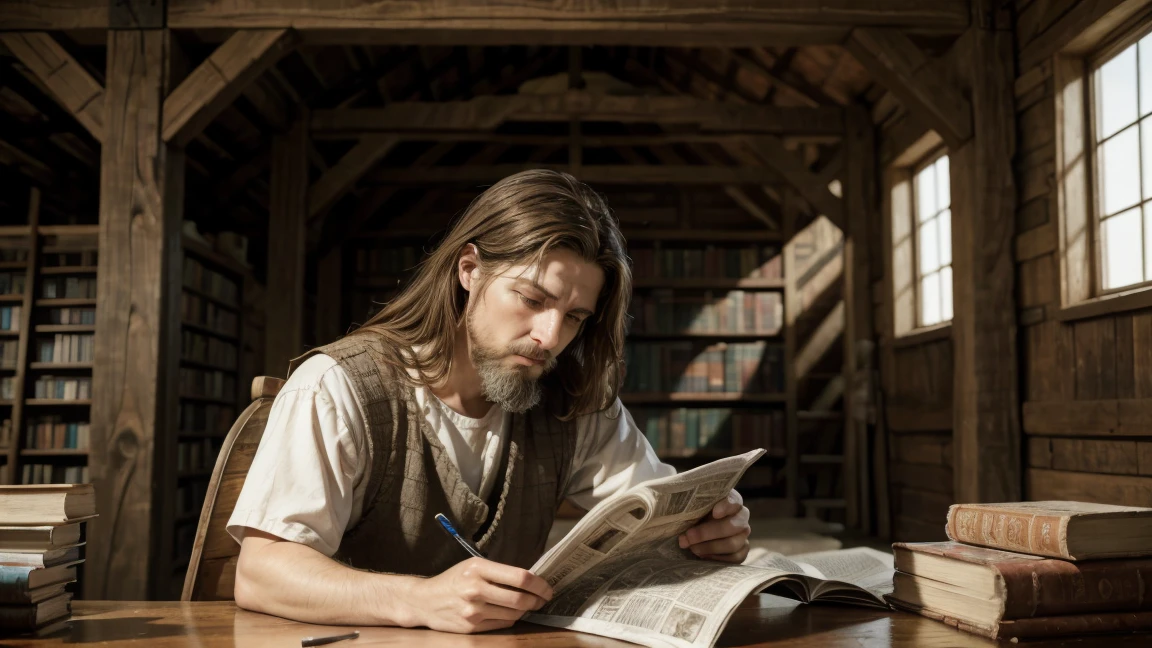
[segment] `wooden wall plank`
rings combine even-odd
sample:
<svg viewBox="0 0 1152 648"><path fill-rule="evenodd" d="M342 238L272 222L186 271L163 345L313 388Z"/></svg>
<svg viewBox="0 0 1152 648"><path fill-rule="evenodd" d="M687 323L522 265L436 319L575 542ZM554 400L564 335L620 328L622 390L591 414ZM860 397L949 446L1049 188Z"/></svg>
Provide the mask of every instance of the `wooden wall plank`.
<svg viewBox="0 0 1152 648"><path fill-rule="evenodd" d="M1075 397L1079 400L1095 400L1117 398L1116 385L1115 358L1116 353L1115 322L1110 318L1100 318L1073 323L1073 330L1075 349Z"/></svg>
<svg viewBox="0 0 1152 648"><path fill-rule="evenodd" d="M1034 401L1026 402L1023 407L1023 422L1025 433L1032 434L1068 436L1149 436L1148 432L1152 427L1152 399L1133 399Z"/></svg>
<svg viewBox="0 0 1152 648"><path fill-rule="evenodd" d="M952 470L950 466L940 465L928 465L896 463L891 466L892 483L904 488L921 490L951 496L952 492Z"/></svg>
<svg viewBox="0 0 1152 648"><path fill-rule="evenodd" d="M1152 507L1152 478L1140 476L1116 475L1101 475L1089 473L1038 469L1028 469L1027 486L1027 498L1033 500L1076 500L1130 506Z"/></svg>
<svg viewBox="0 0 1152 648"><path fill-rule="evenodd" d="M1114 326L1114 344L1116 355L1114 361L1114 366L1116 393L1117 399L1135 399L1135 356L1133 352L1134 346L1134 317L1130 314L1120 314L1115 317Z"/></svg>
<svg viewBox="0 0 1152 648"><path fill-rule="evenodd" d="M166 385L164 368L177 362L179 350L163 347L166 290L181 284L179 276L169 276L167 259L179 253L180 209L183 168L173 168L168 149L159 138L166 63L170 45L167 31L109 31L108 39L106 137L102 152L96 337L93 382L91 466L101 517L89 522L88 568L84 585L87 598L142 600L148 599L149 561L157 547L152 546L154 465L157 430L168 405L157 396Z"/></svg>
<svg viewBox="0 0 1152 648"><path fill-rule="evenodd" d="M952 466L951 439L950 435L938 434L901 434L894 436L891 446L893 450L893 457L897 462L905 464L919 464Z"/></svg>
<svg viewBox="0 0 1152 648"><path fill-rule="evenodd" d="M307 144L308 136L305 119L299 119L286 134L273 137L270 200L270 220L268 254L268 293L270 297L266 316L269 324L265 334L265 375L279 377L286 376L290 360L303 352L303 328L304 284L308 178Z"/></svg>
<svg viewBox="0 0 1152 648"><path fill-rule="evenodd" d="M1028 438L1028 466L1036 468L1051 468L1053 459L1052 454L1052 439L1047 437L1040 437L1034 436Z"/></svg>
<svg viewBox="0 0 1152 648"><path fill-rule="evenodd" d="M1027 398L1032 401L1046 401L1071 400L1075 395L1074 349L1073 328L1057 321L1049 321L1025 328L1027 376Z"/></svg>
<svg viewBox="0 0 1152 648"><path fill-rule="evenodd" d="M1152 363L1143 360L1152 356L1152 317L1152 313L1143 312L1133 315L1133 330L1132 353L1133 357L1140 358L1141 362L1135 362L1133 367L1134 377L1134 397L1139 398L1152 398Z"/></svg>

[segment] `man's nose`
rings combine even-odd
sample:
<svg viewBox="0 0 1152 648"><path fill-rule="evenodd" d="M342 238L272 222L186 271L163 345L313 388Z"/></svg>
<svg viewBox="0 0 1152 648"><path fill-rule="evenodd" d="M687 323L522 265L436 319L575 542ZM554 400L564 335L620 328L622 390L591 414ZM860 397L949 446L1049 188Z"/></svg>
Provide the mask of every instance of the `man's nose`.
<svg viewBox="0 0 1152 648"><path fill-rule="evenodd" d="M535 318L534 325L531 337L539 346L543 351L550 351L558 345L559 337L560 322L561 314L556 310L550 309L541 313Z"/></svg>

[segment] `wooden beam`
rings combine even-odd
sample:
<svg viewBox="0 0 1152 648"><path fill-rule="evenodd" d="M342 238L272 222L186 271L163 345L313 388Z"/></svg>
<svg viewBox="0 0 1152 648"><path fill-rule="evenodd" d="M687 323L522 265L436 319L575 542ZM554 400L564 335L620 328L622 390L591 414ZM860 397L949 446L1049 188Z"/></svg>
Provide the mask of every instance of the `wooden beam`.
<svg viewBox="0 0 1152 648"><path fill-rule="evenodd" d="M309 189L307 216L309 221L316 218L333 205L368 171L387 155L399 141L396 137L388 135L368 135L363 138L331 168L324 173Z"/></svg>
<svg viewBox="0 0 1152 648"><path fill-rule="evenodd" d="M287 375L289 361L303 352L304 277L306 262L306 234L308 175L306 117L295 122L287 133L273 137L270 197L270 217L268 251L268 275L266 319L269 323L265 333L265 375L280 377Z"/></svg>
<svg viewBox="0 0 1152 648"><path fill-rule="evenodd" d="M19 31L65 30L86 29L105 30L109 28L109 3L87 0L54 0L48 3L41 0L4 0L0 5L0 23L4 30Z"/></svg>
<svg viewBox="0 0 1152 648"><path fill-rule="evenodd" d="M311 125L313 132L339 132L357 135L368 133L489 131L506 122L518 121L570 122L573 118L588 121L616 121L628 123L695 124L703 131L735 133L756 133L840 135L843 129L843 109L838 107L786 107L702 101L688 96L618 96L590 94L582 91L548 95L485 96L458 102L397 102L378 108L320 110L314 111Z"/></svg>
<svg viewBox="0 0 1152 648"><path fill-rule="evenodd" d="M971 104L927 58L908 36L895 29L860 28L853 31L845 45L852 54L872 75L882 85L899 98L904 105L939 134L952 149L957 148L971 137L973 132Z"/></svg>
<svg viewBox="0 0 1152 648"><path fill-rule="evenodd" d="M40 32L16 33L0 33L0 40L50 91L58 102L76 118L92 135L97 141L104 141L104 88L62 47L48 33Z"/></svg>
<svg viewBox="0 0 1152 648"><path fill-rule="evenodd" d="M159 139L170 36L166 30L115 30L108 33L106 143L102 149L99 228L98 293L91 415L92 438L90 456L100 518L90 521L85 592L90 599L147 600L154 552L170 550L154 537L154 482L154 463L164 445L163 434L174 430L175 403L166 403L158 394L176 392L177 386L169 383L179 356L179 329L170 326L173 304L179 313L180 259L179 238L183 200L183 155Z"/></svg>
<svg viewBox="0 0 1152 648"><path fill-rule="evenodd" d="M183 147L197 137L212 120L238 97L249 84L294 47L298 41L297 35L291 29L239 30L222 44L181 83L164 101L163 140Z"/></svg>
<svg viewBox="0 0 1152 648"><path fill-rule="evenodd" d="M579 178L585 182L603 184L655 184L678 183L687 184L722 185L734 183L765 184L778 181L779 177L774 171L760 167L736 167L692 166L586 165L581 168ZM371 181L383 184L413 184L483 183L496 181L515 173L534 168L550 168L568 172L568 164L500 164L488 166L439 167L426 169L398 168L381 169L371 174Z"/></svg>
<svg viewBox="0 0 1152 648"><path fill-rule="evenodd" d="M854 25L884 25L919 33L957 34L970 24L966 0L872 0L864 7L856 0L824 0L819 3L792 2L787 0L727 0L705 3L687 3L672 1L619 0L611 3L541 3L530 0L513 0L497 4L460 0L444 0L434 3L381 2L377 0L302 3L279 0L169 0L167 25L174 29L293 27L302 31L310 42L501 45L528 44L577 45L713 46L730 47L764 44L839 44Z"/></svg>
<svg viewBox="0 0 1152 648"><path fill-rule="evenodd" d="M955 63L972 92L973 138L964 146L950 152L953 246L953 443L955 462L954 492L956 501L967 502L1013 501L1021 499L1022 491L1017 333L1016 270L1013 257L1016 197L1012 164L1016 140L1014 104L1013 33L976 26L954 45Z"/></svg>
<svg viewBox="0 0 1152 648"><path fill-rule="evenodd" d="M746 138L746 142L749 148L765 161L768 166L778 172L818 212L826 216L841 229L845 228L842 201L830 192L826 183L816 174L810 170L796 154L786 149L780 139L773 136L766 135Z"/></svg>

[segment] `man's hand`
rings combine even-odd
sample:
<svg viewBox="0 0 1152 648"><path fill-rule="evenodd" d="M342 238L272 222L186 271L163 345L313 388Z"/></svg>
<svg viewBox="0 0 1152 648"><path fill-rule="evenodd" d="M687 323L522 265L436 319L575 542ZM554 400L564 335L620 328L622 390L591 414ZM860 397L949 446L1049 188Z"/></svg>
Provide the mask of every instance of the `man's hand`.
<svg viewBox="0 0 1152 648"><path fill-rule="evenodd" d="M413 617L411 625L425 626L435 630L460 633L474 633L509 627L526 612L540 609L552 596L552 590L546 581L526 570L480 558L470 558L429 579L423 580L413 587L411 606Z"/></svg>
<svg viewBox="0 0 1152 648"><path fill-rule="evenodd" d="M749 550L748 536L751 530L749 524L749 510L743 506L742 497L736 490L731 490L726 499L716 504L711 513L679 537L679 546L684 549L690 549L697 557L707 559L740 564L746 558Z"/></svg>

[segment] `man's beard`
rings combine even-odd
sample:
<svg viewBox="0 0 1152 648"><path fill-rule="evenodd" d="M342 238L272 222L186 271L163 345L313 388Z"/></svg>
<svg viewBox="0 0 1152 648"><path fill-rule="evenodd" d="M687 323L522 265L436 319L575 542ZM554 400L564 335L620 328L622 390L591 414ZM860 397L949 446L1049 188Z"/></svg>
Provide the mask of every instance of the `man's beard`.
<svg viewBox="0 0 1152 648"><path fill-rule="evenodd" d="M470 357L481 380L481 392L485 399L498 405L506 411L514 413L524 412L536 406L541 401L542 391L539 380L556 366L558 360L546 352L541 351L532 343L514 343L508 347L505 356L483 345L473 327L472 319L469 312L466 324L470 347ZM500 361L512 353L536 359L545 359L542 373L534 378L531 374L532 366L507 367Z"/></svg>

